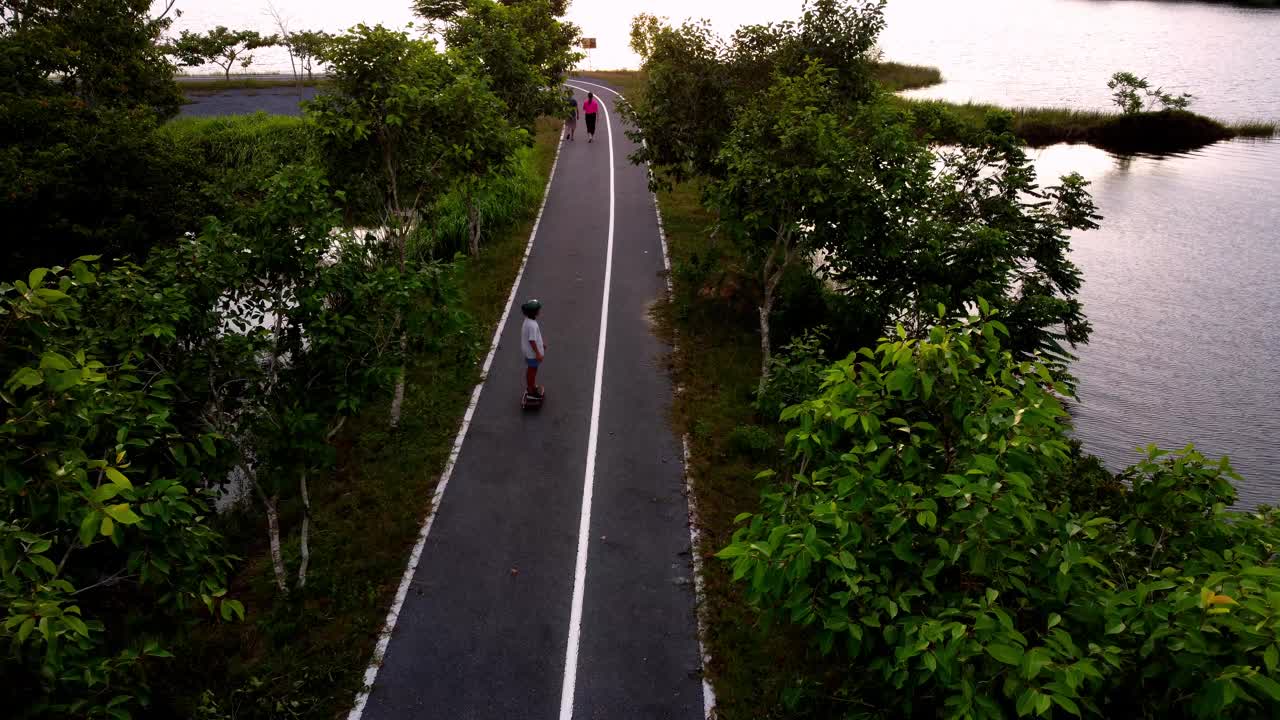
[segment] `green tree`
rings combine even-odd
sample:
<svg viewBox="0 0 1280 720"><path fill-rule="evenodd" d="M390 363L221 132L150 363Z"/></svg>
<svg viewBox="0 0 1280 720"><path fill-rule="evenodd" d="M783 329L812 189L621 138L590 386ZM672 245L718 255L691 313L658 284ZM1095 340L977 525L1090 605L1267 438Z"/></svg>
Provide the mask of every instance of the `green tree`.
<svg viewBox="0 0 1280 720"><path fill-rule="evenodd" d="M990 315L932 327L922 340L911 339L905 330L830 367L818 395L786 410L788 463L764 493L760 512L746 514L732 544L720 552L756 607L771 620L798 625L822 653L849 667L834 694L854 717L1268 717L1279 709L1280 572L1273 553L1280 538L1280 512L1231 513L1233 473L1226 462L1210 463L1191 448L1170 456L1154 449L1105 493L1096 484L1074 481L1067 412L1056 398L1066 391L1040 362L1019 360L1002 345L1008 329Z"/></svg>
<svg viewBox="0 0 1280 720"><path fill-rule="evenodd" d="M660 33L664 30L668 22L666 18L662 18L646 13L641 13L632 18L630 33L629 46L645 63L652 56L656 48Z"/></svg>
<svg viewBox="0 0 1280 720"><path fill-rule="evenodd" d="M334 78L333 92L318 97L306 106L316 125L329 175L357 209L375 207L390 261L404 274L411 269L408 239L423 211L461 180L466 181L477 168L476 163L499 154L509 131L502 121L504 106L465 58L438 54L429 41L410 39L406 33L362 25L328 43L324 56ZM405 376L401 368L391 408L391 425L398 426ZM406 338L397 353L402 359L408 348Z"/></svg>
<svg viewBox="0 0 1280 720"><path fill-rule="evenodd" d="M433 265L404 268L382 261L383 249L347 234L334 234L340 216L331 203L331 191L318 169L301 165L287 168L269 180L265 199L228 222L216 222L164 266L173 268L183 256L222 266L227 274L218 302L219 328L204 328L186 343L208 362L209 387L202 421L232 442L236 466L263 507L277 587L283 596L305 587L309 561L310 481L332 467L335 458L329 442L348 416L389 387L404 359L398 350L406 338L416 346L435 331L448 332L454 315L433 305L440 297L449 300L446 269ZM281 526L280 506L286 500L302 504L297 581L290 582L282 549L288 530Z"/></svg>
<svg viewBox="0 0 1280 720"><path fill-rule="evenodd" d="M670 28L648 16L638 17L632 35L645 54L646 88L640 100L625 111L642 146L631 158L653 166L658 181L700 178L706 189L704 200L743 248L761 293L762 391L767 382L771 338L766 324L776 288L788 266L816 264L834 291L849 298L835 317L813 319L833 326L838 336L864 342L900 322L916 333L925 328L939 302L959 314L978 297L986 297L1007 319L1014 349L1023 357L1035 352L1053 354L1057 372L1063 372L1069 345L1086 341L1090 330L1077 298L1082 277L1068 255L1068 232L1095 227L1095 209L1081 177L1069 176L1053 187L1041 188L1007 117L994 117L971 147L937 154L914 130L910 117L885 99L871 75L876 39L884 24L882 3L809 2L800 21L740 28L727 43L716 38L704 24ZM774 246L764 239L766 227L790 239ZM803 82L822 88L821 93L796 87L780 95L780 88Z"/></svg>
<svg viewBox="0 0 1280 720"><path fill-rule="evenodd" d="M192 32L185 30L166 49L182 66L195 67L213 63L224 69L224 79L228 81L231 68L238 63L245 70L253 63L253 50L280 44L280 37L276 35L264 36L254 30L232 30L220 25L205 33Z"/></svg>
<svg viewBox="0 0 1280 720"><path fill-rule="evenodd" d="M581 55L574 50L580 34L576 26L561 19L566 3L549 0L516 0L500 3L489 0L468 0L464 3L421 2L415 6L419 15L443 25L442 33L448 48L482 67L491 89L506 106L508 119L514 125L531 131L537 118L543 115L558 115L562 107L561 84Z"/></svg>
<svg viewBox="0 0 1280 720"><path fill-rule="evenodd" d="M296 31L288 34L284 42L301 64L301 70L306 73L308 80L313 79L313 63L321 57L325 46L330 40L332 36L324 31Z"/></svg>
<svg viewBox="0 0 1280 720"><path fill-rule="evenodd" d="M646 162L655 170L657 181L719 176L723 170L718 163L721 148L739 111L767 90L777 76L800 77L814 61L826 68L836 89L836 103L847 106L867 102L879 93L871 71L876 40L884 25L884 1L851 3L838 0L807 0L800 20L740 27L727 42L716 36L707 23L685 23L677 29L643 13L632 21L632 44L644 61L645 91L623 107L624 116L634 128L629 135L643 144L632 156L634 162Z"/></svg>
<svg viewBox="0 0 1280 720"><path fill-rule="evenodd" d="M832 223L848 200L848 170L859 149L839 118L831 109L836 91L833 74L815 63L801 76L794 78L778 75L773 85L753 102L740 109L717 161L725 173L706 190L710 205L720 213L721 224L752 264L762 291L758 309L762 360L760 392L764 391L771 365L770 321L778 286L785 273L796 264L810 262L814 250L825 243L825 234L838 227Z"/></svg>
<svg viewBox="0 0 1280 720"><path fill-rule="evenodd" d="M1080 176L1071 174L1052 187L1041 188L1020 140L1011 134L1008 116L995 117L978 145L937 152L916 139L897 111L881 104L864 107L849 124L859 134L862 150L850 165L856 186L837 221L840 231L827 234L822 271L856 307L863 337L874 336L900 322L914 335L924 332L940 303L962 318L976 298L983 297L1001 312L1011 333L1010 346L1020 358L1038 354L1061 375L1070 357L1068 346L1086 342L1091 330L1077 296L1083 276L1069 257L1069 231L1097 227L1095 207Z"/></svg>
<svg viewBox="0 0 1280 720"><path fill-rule="evenodd" d="M735 109L728 101L730 82L723 41L715 35L708 23L686 23L677 29L664 25L651 16L641 15L632 22L633 46L643 59L644 92L622 103L620 109L628 127L628 136L642 145L630 158L637 163L646 163L655 171L654 180L661 182L681 182L694 177L713 177L719 175L718 162L720 148L731 127Z"/></svg>

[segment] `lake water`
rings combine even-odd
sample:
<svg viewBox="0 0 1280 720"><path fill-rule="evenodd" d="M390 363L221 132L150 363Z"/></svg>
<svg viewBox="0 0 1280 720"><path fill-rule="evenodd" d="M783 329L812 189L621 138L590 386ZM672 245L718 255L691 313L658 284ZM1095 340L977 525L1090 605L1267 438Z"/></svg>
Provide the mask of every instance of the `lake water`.
<svg viewBox="0 0 1280 720"><path fill-rule="evenodd" d="M1255 119L1280 120L1280 10L1248 9L1196 2L1151 2L1143 0L977 0L959 3L934 0L890 0L881 45L889 59L939 67L946 83L912 93L919 96L961 101L972 99L1003 104L1104 109L1112 107L1106 82L1115 71L1131 71L1170 91L1195 94L1194 110L1228 121Z"/></svg>
<svg viewBox="0 0 1280 720"><path fill-rule="evenodd" d="M1280 143L1232 141L1170 158L1120 158L1087 146L1055 146L1038 151L1038 167L1046 179L1075 168L1092 181L1094 198L1105 217L1100 229L1075 235L1072 254L1084 273L1083 303L1094 330L1090 343L1077 350L1081 403L1072 410L1084 446L1117 469L1135 461L1134 447L1151 443L1174 449L1193 441L1206 455L1228 455L1245 480L1239 487L1242 506L1280 502L1280 201Z"/></svg>
<svg viewBox="0 0 1280 720"><path fill-rule="evenodd" d="M1073 237L1073 255L1086 274L1082 298L1095 331L1090 344L1078 349L1081 403L1072 410L1085 447L1118 469L1135 461L1135 448L1152 442L1174 448L1193 441L1209 456L1229 455L1245 479L1240 488L1242 506L1280 502L1280 141L1231 141L1177 156L1122 158L1085 146L1057 146L1035 152L1043 180L1076 170L1092 181L1095 200L1105 217L1101 229ZM890 0L882 48L889 59L939 66L948 82L914 94L953 100L1102 109L1109 105L1108 77L1121 69L1147 76L1170 91L1196 94L1196 110L1225 120L1280 119L1280 11L1244 9L1214 4L1103 0ZM709 17L722 33L742 24L795 17L800 0L736 4L723 0L619 0L610 4L572 4L570 17L601 42L596 67L634 66L635 58L625 49L627 22L638 11L675 17ZM280 0L276 3L296 27L339 29L361 21L399 24L412 20L406 0L367 0L361 4ZM260 0L185 0L180 27L198 28L216 24L270 28ZM288 68L267 54L262 69Z"/></svg>
<svg viewBox="0 0 1280 720"><path fill-rule="evenodd" d="M1245 480L1239 486L1241 506L1280 502L1280 141L1230 141L1175 156L1122 158L1087 146L1055 146L1034 152L1043 181L1077 170L1093 183L1091 190L1104 218L1100 229L1073 236L1073 256L1085 274L1082 302L1094 329L1090 344L1077 349L1081 403L1073 408L1079 438L1114 469L1136 461L1135 448L1151 443L1176 449L1192 441L1208 456L1228 455ZM1170 91L1196 94L1195 110L1226 120L1280 119L1280 12L1198 3L1145 2L1141 0L989 0L959 3L924 0L890 0L883 50L893 60L938 66L948 81L910 94L950 100L1101 109L1109 107L1108 76L1121 69L1147 76Z"/></svg>

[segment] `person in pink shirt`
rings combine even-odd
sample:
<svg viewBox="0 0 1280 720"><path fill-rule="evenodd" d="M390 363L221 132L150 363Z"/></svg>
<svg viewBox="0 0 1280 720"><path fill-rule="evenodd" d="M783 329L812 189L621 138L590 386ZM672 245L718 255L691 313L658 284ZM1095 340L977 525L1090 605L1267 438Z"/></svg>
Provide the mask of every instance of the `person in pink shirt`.
<svg viewBox="0 0 1280 720"><path fill-rule="evenodd" d="M583 104L582 109L585 120L589 143L593 141L596 125L597 112L599 111L599 103L594 97L593 93L588 92L586 101Z"/></svg>

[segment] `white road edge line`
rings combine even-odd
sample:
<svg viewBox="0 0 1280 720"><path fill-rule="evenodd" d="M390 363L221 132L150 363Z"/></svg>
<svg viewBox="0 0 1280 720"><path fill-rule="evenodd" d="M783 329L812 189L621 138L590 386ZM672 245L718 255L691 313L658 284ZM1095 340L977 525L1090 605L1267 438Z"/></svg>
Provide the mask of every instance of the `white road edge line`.
<svg viewBox="0 0 1280 720"><path fill-rule="evenodd" d="M700 518L698 513L696 495L693 488L692 476L688 469L689 463L689 437L687 433L682 436L682 442L686 496L688 507L688 517L691 540L691 552L694 575L695 594L697 599L696 615L699 635L699 646L703 671L701 679L704 698L704 718L711 720L715 715L715 694L704 669L711 663L711 658L700 638L706 634L706 626L702 605L705 595L702 565Z"/></svg>
<svg viewBox="0 0 1280 720"><path fill-rule="evenodd" d="M687 503L695 593L695 613L699 648L702 665L701 681L704 699L704 720L714 720L716 700L714 690L707 677L706 671L712 659L704 641L708 634L705 615L702 609L705 605L705 593L702 568L702 540L696 498L692 485L692 478L689 472L689 439L687 434L682 436L683 456L683 470ZM651 193L653 200L662 252L669 300L674 291L670 270L670 262L664 224L656 193ZM619 98L626 99L623 95L607 86L580 80L574 80L580 84L589 85L609 91ZM673 353L678 349L678 334L673 337ZM684 389L678 385L674 390L679 395Z"/></svg>
<svg viewBox="0 0 1280 720"><path fill-rule="evenodd" d="M610 181L609 186L609 214L606 259L592 405L584 479L583 499L581 511L570 618L559 716L560 720L571 720L573 713L581 629L581 623L589 544L591 511L598 440L598 430L607 336L615 220L615 172L611 123L607 107L600 105L605 117L608 143Z"/></svg>
<svg viewBox="0 0 1280 720"><path fill-rule="evenodd" d="M410 556L393 602L384 621L375 650L365 673L364 684L346 720L361 720L365 708L397 623L399 614L406 598L435 518L460 453L498 346L502 332L518 292L527 263L531 253L554 179L564 138L557 130L558 138L556 153L543 196L521 263L502 314L495 328L489 351L483 363L480 380L475 386L444 470L434 492L431 506Z"/></svg>

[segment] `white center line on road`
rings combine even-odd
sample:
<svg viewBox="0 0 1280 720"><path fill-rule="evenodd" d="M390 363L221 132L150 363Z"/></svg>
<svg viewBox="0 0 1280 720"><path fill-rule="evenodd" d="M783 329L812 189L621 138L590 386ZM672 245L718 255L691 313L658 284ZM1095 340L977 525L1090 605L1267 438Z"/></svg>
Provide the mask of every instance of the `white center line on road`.
<svg viewBox="0 0 1280 720"><path fill-rule="evenodd" d="M609 216L605 270L591 414L574 579L574 583L559 716L560 720L571 720L573 713L581 629L582 612L589 544L591 511L597 448L599 419L608 322L615 218L614 156L610 117L605 105L600 102L600 109L605 117L609 160Z"/></svg>
<svg viewBox="0 0 1280 720"><path fill-rule="evenodd" d="M708 631L705 614L702 610L705 600L701 559L702 548L701 525L698 515L696 498L688 471L689 463L688 434L683 436L683 469L686 485L686 495L688 504L692 562L695 585L697 636L701 661L701 680L705 720L714 720L716 701L715 693L706 673L711 661L706 642ZM651 192L657 223L658 233L663 256L664 268L667 272L666 282L669 298L673 292L670 261L663 220L656 193ZM575 80L575 82L605 90L625 101L625 96L607 86L582 80ZM678 341L678 333L673 343L673 353ZM677 395L683 391L677 384L675 391ZM585 90L574 84L575 89Z"/></svg>

